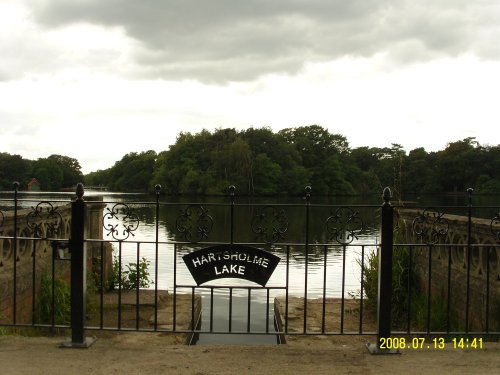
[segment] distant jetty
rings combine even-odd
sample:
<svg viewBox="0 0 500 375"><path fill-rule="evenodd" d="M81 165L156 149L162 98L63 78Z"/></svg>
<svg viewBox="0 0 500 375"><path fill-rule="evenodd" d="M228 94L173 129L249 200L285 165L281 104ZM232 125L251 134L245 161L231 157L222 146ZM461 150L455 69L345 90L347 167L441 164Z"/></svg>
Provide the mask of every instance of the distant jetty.
<svg viewBox="0 0 500 375"><path fill-rule="evenodd" d="M85 186L85 190L88 191L109 191L109 187L105 186ZM76 185L75 187L71 187L63 188L60 189L61 192L72 192L76 191Z"/></svg>

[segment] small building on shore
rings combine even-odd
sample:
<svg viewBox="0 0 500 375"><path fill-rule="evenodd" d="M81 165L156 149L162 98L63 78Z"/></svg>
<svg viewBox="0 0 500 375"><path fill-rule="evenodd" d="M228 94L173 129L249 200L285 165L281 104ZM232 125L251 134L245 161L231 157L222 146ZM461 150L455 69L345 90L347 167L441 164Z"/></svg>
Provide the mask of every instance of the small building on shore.
<svg viewBox="0 0 500 375"><path fill-rule="evenodd" d="M27 186L27 190L30 191L39 191L41 190L41 186L39 181L35 178L33 178L28 182Z"/></svg>

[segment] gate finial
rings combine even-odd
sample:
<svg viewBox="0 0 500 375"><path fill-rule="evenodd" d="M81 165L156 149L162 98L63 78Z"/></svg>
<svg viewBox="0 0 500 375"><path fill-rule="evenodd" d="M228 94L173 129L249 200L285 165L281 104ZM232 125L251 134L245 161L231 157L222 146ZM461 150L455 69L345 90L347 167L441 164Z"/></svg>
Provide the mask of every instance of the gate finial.
<svg viewBox="0 0 500 375"><path fill-rule="evenodd" d="M84 189L84 187L82 183L78 183L76 187L76 201L83 201Z"/></svg>
<svg viewBox="0 0 500 375"><path fill-rule="evenodd" d="M383 197L385 204L390 204L390 201L392 197L392 193L389 187L385 187L383 191Z"/></svg>

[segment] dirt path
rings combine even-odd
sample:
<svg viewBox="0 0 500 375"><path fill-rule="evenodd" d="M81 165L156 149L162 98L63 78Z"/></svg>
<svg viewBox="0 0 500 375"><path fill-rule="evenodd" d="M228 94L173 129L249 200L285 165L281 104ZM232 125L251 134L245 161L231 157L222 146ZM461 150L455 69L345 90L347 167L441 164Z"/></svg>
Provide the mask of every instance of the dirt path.
<svg viewBox="0 0 500 375"><path fill-rule="evenodd" d="M4 375L27 374L31 375L40 374L188 374L196 375L241 374L382 374L500 374L500 343L486 343L483 349L453 349L447 344L444 350L408 350L399 355L383 356L371 356L365 348L364 337L314 338L298 338L285 345L212 345L186 346L176 342L172 335L144 333L128 333L100 338L90 349L59 349L60 338L52 338L9 336L0 337L0 372Z"/></svg>
<svg viewBox="0 0 500 375"><path fill-rule="evenodd" d="M451 344L445 344L445 349L430 349L406 350L398 355L370 355L366 347L366 341L374 342L375 338L367 336L305 336L286 335L286 345L209 345L185 346L186 337L182 335L137 332L119 333L108 331L88 331L87 335L98 335L98 341L88 349L60 349L59 344L65 341L64 337L42 337L0 336L0 375L77 374L93 375L102 374L188 374L193 375L256 374L260 375L293 374L309 375L334 374L423 374L500 374L500 343L485 343L483 349L453 349ZM288 315L290 332L300 332L303 326L303 300L290 298ZM308 332L321 330L321 318L322 304L312 299L308 305ZM339 301L331 300L326 306L328 332L339 330ZM179 307L178 324L187 328L190 320L191 296L183 302L182 296L178 298ZM344 328L348 331L356 331L359 319L351 302L346 302ZM127 308L127 295L123 294L123 325L135 327L136 308ZM151 307L145 296L140 312L142 319L140 325L150 326ZM160 313L159 324L169 328L171 323ZM373 318L365 321L367 331L373 331ZM172 314L167 311L166 318ZM281 309L278 301L276 308ZM167 304L161 308L169 308Z"/></svg>

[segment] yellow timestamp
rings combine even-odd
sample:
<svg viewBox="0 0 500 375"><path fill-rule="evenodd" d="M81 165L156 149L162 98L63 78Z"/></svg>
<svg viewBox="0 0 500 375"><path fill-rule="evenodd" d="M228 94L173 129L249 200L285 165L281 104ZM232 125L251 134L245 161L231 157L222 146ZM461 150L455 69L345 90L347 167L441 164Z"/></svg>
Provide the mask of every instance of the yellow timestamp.
<svg viewBox="0 0 500 375"><path fill-rule="evenodd" d="M420 350L445 349L445 343L449 342L448 348L457 349L483 349L483 338L472 338L462 337L458 338L454 337L450 339L446 340L442 337L432 338L412 337L414 338L396 337L392 337L390 338L380 338L379 347L381 349L415 349Z"/></svg>

